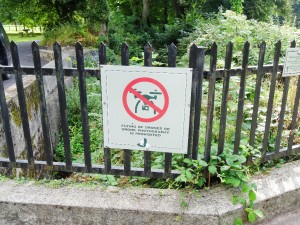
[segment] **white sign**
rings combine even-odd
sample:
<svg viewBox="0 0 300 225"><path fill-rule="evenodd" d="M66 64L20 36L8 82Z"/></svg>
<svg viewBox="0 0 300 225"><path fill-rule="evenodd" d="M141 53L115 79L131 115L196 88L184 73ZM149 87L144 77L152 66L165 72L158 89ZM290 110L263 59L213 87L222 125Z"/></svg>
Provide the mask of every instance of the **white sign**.
<svg viewBox="0 0 300 225"><path fill-rule="evenodd" d="M286 54L286 56L283 71L283 77L296 75L300 75L300 48L288 48Z"/></svg>
<svg viewBox="0 0 300 225"><path fill-rule="evenodd" d="M192 79L192 70L185 68L165 68L145 67L123 66L102 66L101 71L102 97L103 116L104 146L112 148L155 151L177 153L187 153L189 124L191 89Z"/></svg>

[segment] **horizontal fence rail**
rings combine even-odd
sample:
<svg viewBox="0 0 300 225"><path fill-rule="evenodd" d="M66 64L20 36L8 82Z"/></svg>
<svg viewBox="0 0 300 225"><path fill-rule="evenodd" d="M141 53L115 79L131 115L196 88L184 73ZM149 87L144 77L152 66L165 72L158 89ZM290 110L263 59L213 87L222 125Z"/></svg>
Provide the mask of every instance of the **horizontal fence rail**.
<svg viewBox="0 0 300 225"><path fill-rule="evenodd" d="M22 159L15 154L10 125L10 116L1 75L0 78L0 102L3 125L7 148L7 157L0 158L0 167L30 169L34 168L41 170L77 172L100 173L131 176L141 176L159 178L174 178L181 173L173 169L173 153L164 153L164 166L160 169L152 169L153 152L145 151L143 157L143 168L133 168L132 150L122 149L123 159L123 166L115 166L112 161L112 149L103 148L103 165L92 165L91 146L90 141L87 92L86 81L87 77L97 77L101 84L101 68L85 68L83 48L79 42L75 44L76 59L76 68L63 68L61 46L56 42L53 46L55 61L55 68L42 67L38 43L32 42L33 67L20 66L17 44L11 42L11 51L13 62L12 66L0 65L0 73L15 74L18 98L23 132L25 139L26 159ZM288 144L282 147L282 139L290 81L290 77L282 78L283 82L282 98L274 150L270 151L269 146L272 115L274 108L274 97L276 90L276 82L283 69L283 65L278 63L281 50L281 41L275 45L274 61L273 65L264 65L264 57L266 49L266 42L261 42L257 66L248 66L249 54L251 47L247 41L244 46L242 65L238 68L231 68L234 45L228 42L226 52L224 69L217 69L218 47L216 43L212 44L210 51L210 61L209 70L204 70L205 48L192 45L190 49L189 67L193 69L189 133L188 152L185 157L196 160L200 158L209 163L212 152L212 142L214 138L218 139L217 144L217 154L223 154L225 144L228 114L228 107L232 78L239 77L238 99L236 116L234 144L231 150L239 155L244 122L246 89L248 77L256 75L256 80L248 141L250 146L256 147L255 141L258 123L262 82L266 73L270 75L270 84L268 105L264 123L264 132L260 150L262 155L261 162L300 153L300 143L295 142L295 133L299 127L299 120L300 77L298 77L289 130ZM84 156L84 165L72 162L72 151L70 143L70 137L67 107L66 89L64 79L71 76L78 79L79 94ZM45 149L45 161L34 159L34 151L31 140L28 115L24 93L23 76L36 74L38 90L41 120ZM51 144L50 127L44 90L43 76L56 76L60 113L60 123L62 134L65 162L55 162L52 157L55 150ZM168 67L176 67L177 51L175 44L170 44L168 48ZM152 67L152 47L148 42L144 47L144 66ZM125 42L121 47L121 63L124 67L129 65L129 47ZM100 43L98 51L99 55L99 65L107 65L106 48L105 43ZM215 115L216 110L217 86L221 82L221 95L219 117ZM216 137L214 135L214 124L219 124ZM296 47L295 41L291 43L291 47ZM253 157L249 155L248 162L252 161ZM205 136L201 143L201 135ZM206 84L207 90L203 90Z"/></svg>

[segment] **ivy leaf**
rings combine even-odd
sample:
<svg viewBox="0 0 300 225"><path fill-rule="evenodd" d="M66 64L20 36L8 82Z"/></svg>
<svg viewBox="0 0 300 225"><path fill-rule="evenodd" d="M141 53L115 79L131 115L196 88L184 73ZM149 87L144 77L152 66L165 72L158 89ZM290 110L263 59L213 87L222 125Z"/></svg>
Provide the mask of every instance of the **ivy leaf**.
<svg viewBox="0 0 300 225"><path fill-rule="evenodd" d="M186 158L182 161L185 163L189 166L193 165L192 164L192 161L190 159Z"/></svg>
<svg viewBox="0 0 300 225"><path fill-rule="evenodd" d="M187 171L185 172L187 180L190 180L192 177L192 175L190 171L189 170L185 170Z"/></svg>
<svg viewBox="0 0 300 225"><path fill-rule="evenodd" d="M262 211L260 210L253 210L253 213L255 213L255 215L261 218L265 217L264 216Z"/></svg>
<svg viewBox="0 0 300 225"><path fill-rule="evenodd" d="M231 168L228 166L222 166L221 169L222 172L225 171L229 170Z"/></svg>
<svg viewBox="0 0 300 225"><path fill-rule="evenodd" d="M241 155L240 157L239 155L238 161L242 164L246 162L246 158L245 157Z"/></svg>
<svg viewBox="0 0 300 225"><path fill-rule="evenodd" d="M197 185L199 185L197 186L201 188L203 186L204 182L202 179L199 179Z"/></svg>
<svg viewBox="0 0 300 225"><path fill-rule="evenodd" d="M247 193L252 189L250 187L247 183L243 183L241 187L242 187L242 191L243 193Z"/></svg>
<svg viewBox="0 0 300 225"><path fill-rule="evenodd" d="M231 177L230 182L234 187L238 187L239 186L241 181L238 179L232 178Z"/></svg>
<svg viewBox="0 0 300 225"><path fill-rule="evenodd" d="M250 190L248 194L249 200L254 201L256 200L256 193L252 190Z"/></svg>
<svg viewBox="0 0 300 225"><path fill-rule="evenodd" d="M254 182L252 185L251 183L251 187L256 191L257 191L257 186Z"/></svg>
<svg viewBox="0 0 300 225"><path fill-rule="evenodd" d="M234 163L232 159L228 158L226 158L226 161L227 165L231 167L231 165L232 167Z"/></svg>
<svg viewBox="0 0 300 225"><path fill-rule="evenodd" d="M205 167L208 165L204 160L199 160L199 165Z"/></svg>
<svg viewBox="0 0 300 225"><path fill-rule="evenodd" d="M256 218L256 216L254 212L252 211L251 210L248 214L248 218L249 222L252 222L250 223L255 222Z"/></svg>
<svg viewBox="0 0 300 225"><path fill-rule="evenodd" d="M236 218L234 222L234 225L243 225L243 223L241 219L242 218Z"/></svg>
<svg viewBox="0 0 300 225"><path fill-rule="evenodd" d="M233 196L233 205L237 205L239 201L239 197L237 196Z"/></svg>
<svg viewBox="0 0 300 225"><path fill-rule="evenodd" d="M208 169L211 174L215 174L217 172L217 168L213 165L212 165L208 167Z"/></svg>

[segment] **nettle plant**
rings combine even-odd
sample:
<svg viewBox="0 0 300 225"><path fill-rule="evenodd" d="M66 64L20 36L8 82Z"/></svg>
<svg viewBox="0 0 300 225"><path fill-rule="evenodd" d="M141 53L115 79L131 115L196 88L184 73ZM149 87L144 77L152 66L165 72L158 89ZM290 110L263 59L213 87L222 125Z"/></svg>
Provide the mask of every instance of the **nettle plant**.
<svg viewBox="0 0 300 225"><path fill-rule="evenodd" d="M254 159L259 159L260 152L246 143L240 146L240 154L235 154L228 147L219 155L216 154L216 148L213 147L211 157L208 163L201 159L197 160L187 159L189 158L184 159L185 166L181 168L181 174L176 178L176 182L183 183L185 184L187 189L201 188L205 185L210 186L211 177L214 176L220 179L220 182L226 185L232 186L236 190L238 190L238 194L233 195L233 205L242 204L247 214L247 218L249 222L254 222L257 217L263 217L262 211L253 208L256 197L257 186L250 181L251 167L247 163L246 165L247 157L251 154ZM235 225L242 225L244 221L240 218L235 218ZM207 179L203 176L207 173Z"/></svg>

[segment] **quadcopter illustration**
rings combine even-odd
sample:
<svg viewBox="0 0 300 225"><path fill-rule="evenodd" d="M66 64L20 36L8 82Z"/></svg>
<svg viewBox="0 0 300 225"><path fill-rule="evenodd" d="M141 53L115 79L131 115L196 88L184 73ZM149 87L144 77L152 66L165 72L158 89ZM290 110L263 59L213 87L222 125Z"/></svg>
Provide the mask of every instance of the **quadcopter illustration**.
<svg viewBox="0 0 300 225"><path fill-rule="evenodd" d="M150 109L149 105L144 102L136 96L134 96L135 99L139 99L136 104L135 107L135 113L137 114L139 110L145 111L149 111ZM157 91L157 90L152 91L154 92L149 92L149 94L142 94L142 96L148 100L153 103L153 100L156 100L159 94L160 96L162 93ZM153 111L154 115L156 114L156 110L154 108ZM140 108L139 106L141 102L143 103ZM136 91L141 94L142 92L140 91Z"/></svg>

